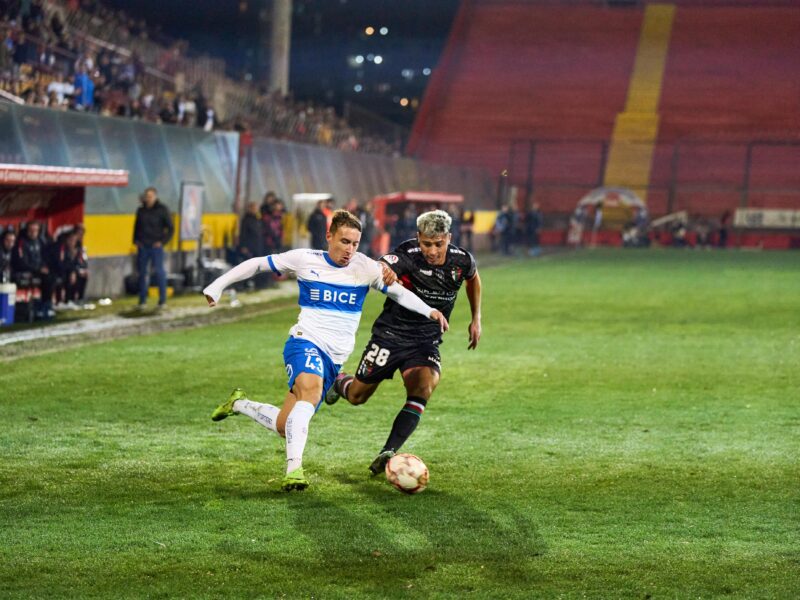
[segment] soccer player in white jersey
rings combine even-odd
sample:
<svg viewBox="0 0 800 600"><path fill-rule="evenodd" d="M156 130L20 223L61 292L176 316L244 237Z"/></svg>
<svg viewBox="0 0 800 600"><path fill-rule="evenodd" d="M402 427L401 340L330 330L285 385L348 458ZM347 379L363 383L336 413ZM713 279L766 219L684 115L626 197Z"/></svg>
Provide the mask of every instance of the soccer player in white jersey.
<svg viewBox="0 0 800 600"><path fill-rule="evenodd" d="M382 266L357 251L361 235L361 224L357 218L345 210L336 210L327 236L328 251L300 249L247 260L216 279L203 292L211 307L217 303L225 287L268 270L278 274L292 273L296 275L300 292L298 302L301 308L297 323L290 330L283 354L287 373L289 390L281 407L251 401L240 388L235 389L227 401L215 409L211 418L217 421L236 414L245 414L268 429L286 438L287 472L282 484L284 490L302 490L310 485L301 465L308 434L309 423L343 364L352 352L364 300L370 287L384 293L406 308L439 323L442 332L448 330L448 321L441 312L432 308L398 283L385 286Z"/></svg>

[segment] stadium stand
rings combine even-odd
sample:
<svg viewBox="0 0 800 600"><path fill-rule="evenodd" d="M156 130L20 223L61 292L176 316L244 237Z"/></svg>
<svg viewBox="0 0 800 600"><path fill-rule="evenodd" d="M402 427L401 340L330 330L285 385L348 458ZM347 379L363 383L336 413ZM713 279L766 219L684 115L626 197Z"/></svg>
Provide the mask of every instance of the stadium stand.
<svg viewBox="0 0 800 600"><path fill-rule="evenodd" d="M800 90L796 43L800 30L800 14L795 3L784 0L757 2L742 0L679 0L673 3L633 2L465 0L461 6L441 61L423 101L407 147L407 154L427 160L489 168L494 173L508 172L508 184L521 188L523 198L538 201L545 213L565 215L573 211L579 198L598 186L626 186L645 198L652 216L684 210L693 216L714 218L740 207L800 209L800 188L795 166L800 155L800 117L796 108Z"/></svg>
<svg viewBox="0 0 800 600"><path fill-rule="evenodd" d="M186 41L168 39L159 30L120 11L112 10L93 0L75 1L33 0L29 3L0 2L2 48L0 52L0 89L9 97L30 104L59 109L89 110L107 116L123 116L147 121L213 129L218 128L244 130L275 138L334 147L343 150L397 155L401 150L394 135L383 137L366 134L338 116L332 108L294 100L226 77L224 61L206 56L192 56ZM75 93L74 81L84 67L95 86L83 102Z"/></svg>

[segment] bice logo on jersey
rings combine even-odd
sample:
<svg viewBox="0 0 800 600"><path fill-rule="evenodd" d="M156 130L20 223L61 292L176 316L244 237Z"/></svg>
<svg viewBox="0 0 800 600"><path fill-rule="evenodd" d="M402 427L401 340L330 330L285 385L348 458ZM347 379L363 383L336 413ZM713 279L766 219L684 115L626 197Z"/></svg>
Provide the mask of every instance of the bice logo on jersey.
<svg viewBox="0 0 800 600"><path fill-rule="evenodd" d="M312 301L316 302L320 301L325 302L331 302L343 304L355 305L358 301L358 294L354 292L343 291L327 289L320 289L314 288L309 291L309 296Z"/></svg>
<svg viewBox="0 0 800 600"><path fill-rule="evenodd" d="M299 279L300 295L298 303L302 306L319 310L329 310L356 313L360 312L369 287L365 285L357 286L336 284Z"/></svg>

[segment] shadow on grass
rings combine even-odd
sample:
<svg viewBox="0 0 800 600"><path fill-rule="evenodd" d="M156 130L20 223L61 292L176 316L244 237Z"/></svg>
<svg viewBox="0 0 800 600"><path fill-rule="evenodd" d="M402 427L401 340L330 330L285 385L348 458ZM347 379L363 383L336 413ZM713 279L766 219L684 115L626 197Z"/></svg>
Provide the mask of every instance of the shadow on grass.
<svg viewBox="0 0 800 600"><path fill-rule="evenodd" d="M362 592L386 591L387 584L394 589L431 589L443 578L450 589L468 593L489 589L528 590L533 582L533 560L546 552L546 544L537 532L530 514L509 502L498 502L475 495L476 501L451 492L430 489L416 496L405 496L389 487L383 479L367 480L346 476L339 481L348 486L350 493L343 495L351 505L307 495L290 506L295 529L317 545L321 569L336 572L343 571ZM489 505L480 506L481 500Z"/></svg>

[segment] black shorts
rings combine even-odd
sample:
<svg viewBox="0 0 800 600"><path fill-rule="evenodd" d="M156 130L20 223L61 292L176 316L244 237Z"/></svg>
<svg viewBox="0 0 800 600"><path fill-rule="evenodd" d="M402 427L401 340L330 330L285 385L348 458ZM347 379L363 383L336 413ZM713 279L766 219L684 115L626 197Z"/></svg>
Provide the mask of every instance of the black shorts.
<svg viewBox="0 0 800 600"><path fill-rule="evenodd" d="M402 372L409 368L423 366L430 367L440 374L441 370L441 360L438 345L431 343L416 343L412 345L399 345L395 343L373 337L369 340L360 360L356 373L358 379L366 383L377 383L386 379L392 379L394 374L398 369Z"/></svg>

